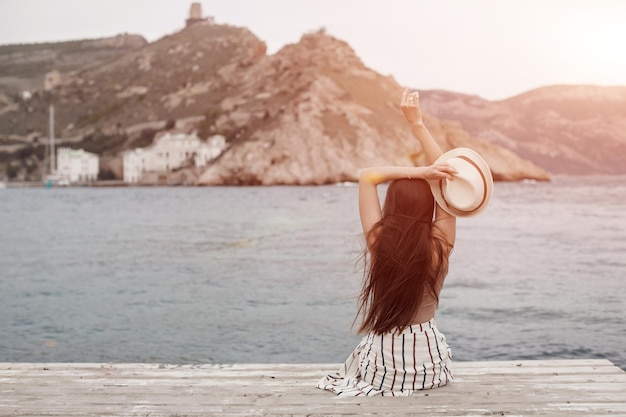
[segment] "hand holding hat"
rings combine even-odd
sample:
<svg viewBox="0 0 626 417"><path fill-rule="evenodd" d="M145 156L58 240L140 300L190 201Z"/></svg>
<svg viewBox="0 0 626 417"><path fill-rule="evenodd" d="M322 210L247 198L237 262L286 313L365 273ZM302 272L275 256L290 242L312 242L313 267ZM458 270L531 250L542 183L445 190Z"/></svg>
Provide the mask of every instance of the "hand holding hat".
<svg viewBox="0 0 626 417"><path fill-rule="evenodd" d="M458 216L469 216L477 214L486 208L490 201L493 191L493 178L489 167L485 160L476 152L468 148L455 148L437 157L441 152L439 146L423 124L422 114L419 104L419 91L404 88L401 98L401 110L412 128L414 133L422 143L427 155L432 159L436 158L431 167L433 176L426 177L430 185L432 193L440 207L451 215Z"/></svg>
<svg viewBox="0 0 626 417"><path fill-rule="evenodd" d="M433 165L445 163L455 168L457 172L452 179L429 180L431 190L439 206L448 213L455 216L471 216L479 213L485 209L491 200L493 189L493 178L487 162L476 152L468 148L455 148L441 155Z"/></svg>

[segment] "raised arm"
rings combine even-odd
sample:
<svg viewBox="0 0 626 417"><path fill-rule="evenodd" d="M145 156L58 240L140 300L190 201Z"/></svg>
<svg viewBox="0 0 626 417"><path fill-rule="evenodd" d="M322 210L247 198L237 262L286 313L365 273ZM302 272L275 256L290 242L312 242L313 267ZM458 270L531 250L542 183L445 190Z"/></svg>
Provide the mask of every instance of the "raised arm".
<svg viewBox="0 0 626 417"><path fill-rule="evenodd" d="M419 93L405 88L401 97L401 109L411 128L413 133L420 142L425 153L429 164L433 164L443 153L440 147L424 124L423 121L421 109L419 105ZM451 248L454 246L456 234L456 218L446 212L437 204L435 216L435 226L433 232L446 240Z"/></svg>
<svg viewBox="0 0 626 417"><path fill-rule="evenodd" d="M443 152L429 131L423 123L422 114L419 104L419 93L405 88L402 94L401 101L401 109L413 132L420 142L425 153L429 164L433 164L437 158L442 155Z"/></svg>

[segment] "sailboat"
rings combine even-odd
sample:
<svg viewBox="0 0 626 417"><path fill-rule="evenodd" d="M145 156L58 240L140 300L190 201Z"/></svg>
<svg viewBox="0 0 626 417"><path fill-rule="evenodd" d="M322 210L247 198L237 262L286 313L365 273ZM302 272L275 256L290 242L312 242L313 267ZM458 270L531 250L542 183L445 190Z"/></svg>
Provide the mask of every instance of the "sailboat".
<svg viewBox="0 0 626 417"><path fill-rule="evenodd" d="M49 125L50 147L50 170L49 174L45 176L44 181L45 186L49 188L53 186L69 186L69 182L68 179L58 173L55 164L56 160L55 149L54 119L54 105L50 103L49 110Z"/></svg>

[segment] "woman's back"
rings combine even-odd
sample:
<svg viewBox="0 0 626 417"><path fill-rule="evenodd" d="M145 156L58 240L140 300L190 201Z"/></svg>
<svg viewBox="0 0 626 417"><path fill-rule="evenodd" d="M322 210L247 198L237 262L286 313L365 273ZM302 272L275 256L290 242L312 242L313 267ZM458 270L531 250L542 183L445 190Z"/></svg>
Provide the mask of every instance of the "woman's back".
<svg viewBox="0 0 626 417"><path fill-rule="evenodd" d="M439 296L447 270L447 263L450 245L439 233L433 233L433 222L435 207L434 198L426 181L415 179L400 179L392 182L388 188L381 217L367 232L369 261L366 253L365 277L359 305L359 312L363 314L363 322L359 331L372 331L379 333L402 329L411 324L428 321L433 318Z"/></svg>

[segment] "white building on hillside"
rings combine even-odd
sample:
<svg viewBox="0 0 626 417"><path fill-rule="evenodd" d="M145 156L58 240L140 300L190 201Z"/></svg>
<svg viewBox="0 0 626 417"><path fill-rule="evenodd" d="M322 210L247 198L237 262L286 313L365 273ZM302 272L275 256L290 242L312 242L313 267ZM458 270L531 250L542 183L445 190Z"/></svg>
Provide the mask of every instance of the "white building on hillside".
<svg viewBox="0 0 626 417"><path fill-rule="evenodd" d="M153 144L148 147L125 152L123 158L124 181L128 183L136 183L140 181L143 173L153 172L164 173L186 166L202 167L222 153L226 147L226 142L223 136L217 135L210 138L206 142L202 142L195 133L189 134L181 132L164 132L156 137Z"/></svg>
<svg viewBox="0 0 626 417"><path fill-rule="evenodd" d="M59 148L57 152L57 174L61 177L67 179L71 183L95 181L97 179L99 171L99 159L98 155L79 149L63 148Z"/></svg>

